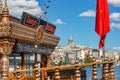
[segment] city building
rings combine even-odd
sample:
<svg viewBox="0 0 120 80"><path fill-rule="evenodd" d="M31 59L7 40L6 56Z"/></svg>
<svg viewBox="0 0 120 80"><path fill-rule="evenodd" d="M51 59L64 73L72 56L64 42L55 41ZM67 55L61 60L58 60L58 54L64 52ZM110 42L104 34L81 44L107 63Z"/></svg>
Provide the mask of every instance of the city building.
<svg viewBox="0 0 120 80"><path fill-rule="evenodd" d="M72 38L72 36L70 36L70 38L68 40L68 44L67 45L59 46L55 47L55 49L51 56L53 62L58 62L59 63L62 59L62 62L68 62L72 64L73 63L77 60L79 60L80 62L80 60L84 61L84 59L88 56L92 58L95 58L97 62L98 61L102 61L103 58L106 57L106 58L111 59L115 59L117 61L119 58L119 53L114 51L108 50L104 50L105 57L104 55L103 54L103 49L95 49L88 46L83 46L76 44L74 44L74 42Z"/></svg>
<svg viewBox="0 0 120 80"><path fill-rule="evenodd" d="M51 57L52 57L53 62L56 62L54 61L59 62L62 60L62 62L67 62L72 64L77 60L81 60L82 59L83 61L87 54L88 55L92 55L92 48L91 48L87 46L83 46L74 44L72 37L71 35L68 41L68 45L61 46L57 46L54 51Z"/></svg>

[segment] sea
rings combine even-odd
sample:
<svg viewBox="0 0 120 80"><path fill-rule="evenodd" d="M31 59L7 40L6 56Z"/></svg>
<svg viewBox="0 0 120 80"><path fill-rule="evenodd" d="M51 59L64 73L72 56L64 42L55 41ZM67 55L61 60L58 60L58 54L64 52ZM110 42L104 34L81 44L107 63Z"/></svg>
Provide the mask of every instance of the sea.
<svg viewBox="0 0 120 80"><path fill-rule="evenodd" d="M116 66L115 68L114 66L114 74L115 80L120 80L120 66ZM87 67L85 68L86 70L87 79L85 80L92 80L92 68L91 67ZM102 76L102 67L97 67L97 70L98 80L101 80Z"/></svg>

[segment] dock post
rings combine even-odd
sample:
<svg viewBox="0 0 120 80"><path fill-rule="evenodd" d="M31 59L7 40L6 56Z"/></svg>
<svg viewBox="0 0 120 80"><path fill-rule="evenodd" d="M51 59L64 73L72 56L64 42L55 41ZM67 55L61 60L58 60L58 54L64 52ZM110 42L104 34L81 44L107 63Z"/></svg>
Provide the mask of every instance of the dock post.
<svg viewBox="0 0 120 80"><path fill-rule="evenodd" d="M114 77L114 65L115 64L111 63L109 65L109 80L115 80ZM114 61L114 59L109 60L112 61Z"/></svg>
<svg viewBox="0 0 120 80"><path fill-rule="evenodd" d="M92 67L92 80L98 80L96 67L96 64L93 64ZM97 60L93 59L93 63L97 62L95 61Z"/></svg>
<svg viewBox="0 0 120 80"><path fill-rule="evenodd" d="M81 80L81 75L80 71L79 66L76 66L75 69L75 80ZM76 60L75 64L79 64L78 60Z"/></svg>
<svg viewBox="0 0 120 80"><path fill-rule="evenodd" d="M21 77L20 72L16 72L15 75L16 73L17 80L21 80ZM21 69L20 68L18 65L16 68L16 71Z"/></svg>
<svg viewBox="0 0 120 80"><path fill-rule="evenodd" d="M60 80L60 75L59 70L58 66L59 68L58 63L56 63L55 66L56 67L55 70L55 80Z"/></svg>
<svg viewBox="0 0 120 80"><path fill-rule="evenodd" d="M1 62L0 60L1 64L1 72L2 72L0 80L5 80L9 80L8 76L9 70L9 55L12 51L12 50L14 43L13 42L5 41L1 41L0 44L0 48ZM3 79L1 79L1 78L2 78Z"/></svg>
<svg viewBox="0 0 120 80"><path fill-rule="evenodd" d="M103 63L103 71L102 76L103 74L102 79L103 80L108 80L109 78L108 65L106 62L104 65ZM106 58L104 60L105 62L108 61Z"/></svg>

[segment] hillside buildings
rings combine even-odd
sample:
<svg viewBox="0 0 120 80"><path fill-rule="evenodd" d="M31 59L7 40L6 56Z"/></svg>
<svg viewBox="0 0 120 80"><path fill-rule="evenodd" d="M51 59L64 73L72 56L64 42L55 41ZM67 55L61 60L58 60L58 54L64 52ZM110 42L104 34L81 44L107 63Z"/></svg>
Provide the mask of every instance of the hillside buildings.
<svg viewBox="0 0 120 80"><path fill-rule="evenodd" d="M101 61L103 58L103 53L102 55L103 51L102 49L95 49L91 47L87 46L83 46L76 44L74 44L74 42L72 38L72 37L71 35L68 41L68 44L67 45L59 46L56 47L51 57L52 57L52 61L55 62L60 62L62 60L64 62L68 62L72 64L73 63L77 60L79 60L80 62L80 60L84 61L84 59L88 56L92 58L96 58L97 61ZM119 54L118 52L114 52L109 50L105 50L105 57L109 59L115 58L113 59L118 60L120 55Z"/></svg>

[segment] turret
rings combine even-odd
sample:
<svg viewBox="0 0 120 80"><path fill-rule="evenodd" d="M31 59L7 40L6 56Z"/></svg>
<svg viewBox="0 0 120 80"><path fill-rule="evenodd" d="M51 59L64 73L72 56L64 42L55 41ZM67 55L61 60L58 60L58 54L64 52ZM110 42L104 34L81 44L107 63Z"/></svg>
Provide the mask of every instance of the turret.
<svg viewBox="0 0 120 80"><path fill-rule="evenodd" d="M72 38L72 37L71 35L68 41L68 45L70 46L74 45Z"/></svg>

